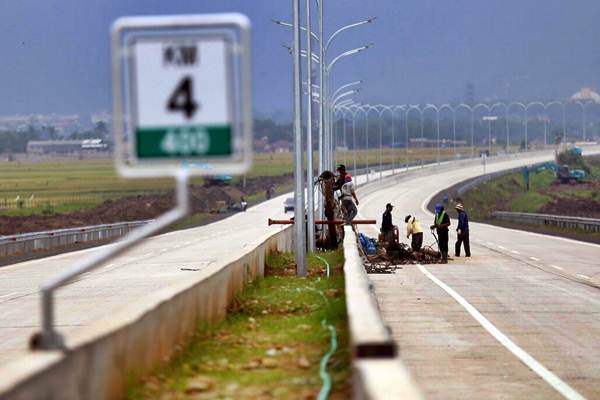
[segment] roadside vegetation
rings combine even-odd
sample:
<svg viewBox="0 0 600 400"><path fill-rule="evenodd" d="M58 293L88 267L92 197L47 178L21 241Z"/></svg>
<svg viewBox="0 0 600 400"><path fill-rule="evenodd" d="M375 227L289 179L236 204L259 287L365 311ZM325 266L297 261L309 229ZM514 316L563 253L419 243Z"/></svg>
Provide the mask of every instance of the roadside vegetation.
<svg viewBox="0 0 600 400"><path fill-rule="evenodd" d="M543 233L565 236L587 241L600 242L600 235L573 229L561 229L554 227L527 225L495 220L492 216L493 211L503 211L572 216L591 218L600 218L600 157L595 156L568 160L562 159L558 161L565 164L569 161L569 167L575 169L581 169L586 171L586 177L581 183L563 184L558 183L554 172L547 169L539 169L530 171L530 190L526 191L524 177L521 172L507 174L484 183L460 195L455 194L456 187L447 191L450 198L449 214L455 217L454 204L458 202L463 202L471 220ZM439 193L430 204L441 201L444 193Z"/></svg>
<svg viewBox="0 0 600 400"><path fill-rule="evenodd" d="M315 399L324 385L320 377L320 365L324 356L331 350L332 335L328 325L334 326L337 348L326 364L326 370L331 379L330 399L346 399L350 397L350 361L342 268L343 264L343 251L316 253L331 265L331 275L328 279L325 264L314 255L308 257L308 278L296 278L293 254L275 254L268 257L264 276L249 286L235 300L231 306L225 321L209 327L200 326L191 344L173 358L171 363L138 382L133 382L125 397L130 400L149 399Z"/></svg>

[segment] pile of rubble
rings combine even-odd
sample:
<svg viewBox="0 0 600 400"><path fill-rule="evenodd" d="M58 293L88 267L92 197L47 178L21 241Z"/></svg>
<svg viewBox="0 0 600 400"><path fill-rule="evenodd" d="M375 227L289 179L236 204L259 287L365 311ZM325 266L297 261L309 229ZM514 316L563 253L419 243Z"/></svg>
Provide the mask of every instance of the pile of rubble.
<svg viewBox="0 0 600 400"><path fill-rule="evenodd" d="M386 248L379 247L376 254L372 255L365 255L366 260L364 264L367 273L394 273L395 270L404 268L401 265L416 264L435 264L440 262L440 254L435 250L428 246L421 249L421 251L415 252L408 246L403 243L397 243Z"/></svg>

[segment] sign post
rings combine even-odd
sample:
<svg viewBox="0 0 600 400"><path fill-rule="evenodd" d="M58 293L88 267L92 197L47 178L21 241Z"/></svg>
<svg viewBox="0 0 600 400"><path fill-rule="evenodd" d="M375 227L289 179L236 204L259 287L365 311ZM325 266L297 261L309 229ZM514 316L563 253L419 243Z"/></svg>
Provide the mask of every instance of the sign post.
<svg viewBox="0 0 600 400"><path fill-rule="evenodd" d="M116 168L121 175L127 177L174 177L177 183L177 207L157 218L154 222L131 232L115 245L96 252L42 284L42 331L35 334L30 342L34 349L64 349L64 340L54 327L54 291L68 284L77 276L101 266L110 258L121 254L185 216L189 211L189 179L191 175L242 174L249 169L252 156L252 109L250 87L250 27L248 19L240 14L139 17L120 18L111 26L112 53L115 153Z"/></svg>

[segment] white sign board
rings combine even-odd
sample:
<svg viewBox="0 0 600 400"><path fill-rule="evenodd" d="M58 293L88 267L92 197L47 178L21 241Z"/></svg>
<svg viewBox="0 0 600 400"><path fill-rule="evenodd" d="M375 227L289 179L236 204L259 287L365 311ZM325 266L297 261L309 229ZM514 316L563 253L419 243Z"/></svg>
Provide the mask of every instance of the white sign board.
<svg viewBox="0 0 600 400"><path fill-rule="evenodd" d="M185 166L192 174L203 175L221 173L243 173L250 165L252 133L251 121L248 20L239 14L213 15L162 17L130 17L117 20L113 27L113 63L115 98L115 131L117 138L117 167L126 175L162 176L171 174Z"/></svg>

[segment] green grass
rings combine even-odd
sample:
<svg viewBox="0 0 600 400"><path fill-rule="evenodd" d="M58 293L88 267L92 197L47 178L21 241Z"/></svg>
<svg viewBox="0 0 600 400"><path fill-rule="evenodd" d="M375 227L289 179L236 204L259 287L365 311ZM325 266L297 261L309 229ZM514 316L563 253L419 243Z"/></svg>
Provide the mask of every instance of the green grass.
<svg viewBox="0 0 600 400"><path fill-rule="evenodd" d="M52 205L57 213L95 206L105 200L137 195L163 193L173 189L174 181L168 178L156 179L123 179L116 174L112 160L74 160L70 161L22 162L0 162L0 214L9 215L23 215L40 214L46 204ZM379 149L373 148L369 150L357 150L356 155L357 166L378 166L381 155L383 164L395 163L399 167L403 166L407 161L412 164L416 162L430 162L436 160L437 150L432 148L384 149L380 155ZM293 153L257 153L247 178L284 175L293 173ZM354 164L354 151L341 151L336 154L337 162L346 163L351 170ZM451 159L455 149L440 149L440 160ZM457 148L457 152L465 156L470 155L470 148ZM22 209L16 206L17 196L24 202ZM201 184L202 178L194 178L192 183ZM235 177L233 182L239 182L243 177ZM315 166L319 160L315 152ZM596 168L600 171L600 165Z"/></svg>
<svg viewBox="0 0 600 400"><path fill-rule="evenodd" d="M333 355L328 368L333 380L332 400L348 398L350 373L346 313L343 292L343 255L341 251L320 254L333 266L333 274L329 279L325 278L323 263L313 255L308 256L309 278L298 278L293 275L293 256L289 254L270 255L267 259L267 276L250 285L234 302L225 321L210 327L200 327L192 343L169 364L129 388L126 399L186 398L191 395L191 385L199 380L207 386L193 398L227 398L238 399L271 398L283 399L314 398L321 387L318 370L321 357L330 349L330 333L321 325L324 320L336 327L339 343L338 351Z"/></svg>

